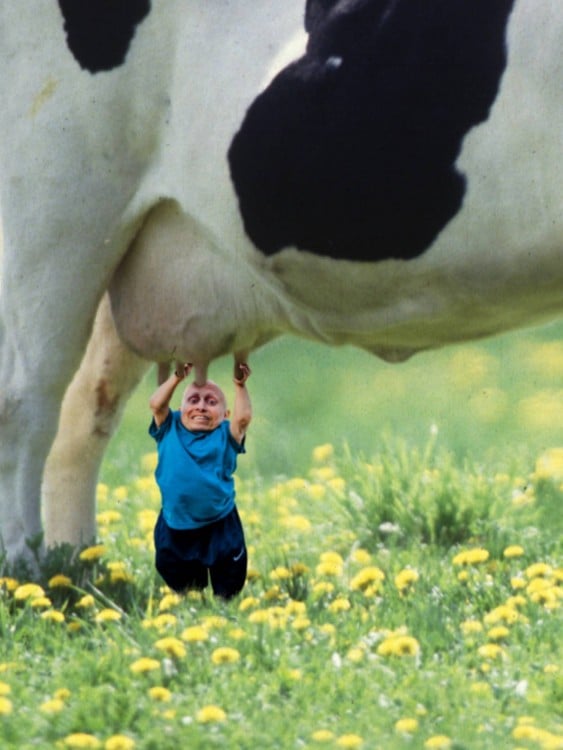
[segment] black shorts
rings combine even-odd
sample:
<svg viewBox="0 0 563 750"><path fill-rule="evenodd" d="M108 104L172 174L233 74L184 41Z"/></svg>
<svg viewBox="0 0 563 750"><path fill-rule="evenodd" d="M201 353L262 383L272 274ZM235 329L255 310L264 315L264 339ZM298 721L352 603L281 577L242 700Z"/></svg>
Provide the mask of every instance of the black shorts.
<svg viewBox="0 0 563 750"><path fill-rule="evenodd" d="M243 529L236 506L225 518L197 529L177 530L169 527L160 512L154 531L154 538L156 553L156 568L168 586L175 591L202 590L207 586L209 577L214 594L228 599L239 593L244 586L247 570L247 553Z"/></svg>

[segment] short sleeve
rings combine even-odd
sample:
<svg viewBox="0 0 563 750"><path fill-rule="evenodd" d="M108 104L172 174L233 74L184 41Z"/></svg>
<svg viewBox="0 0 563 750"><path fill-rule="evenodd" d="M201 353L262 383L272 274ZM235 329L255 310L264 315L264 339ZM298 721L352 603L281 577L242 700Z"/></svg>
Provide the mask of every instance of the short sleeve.
<svg viewBox="0 0 563 750"><path fill-rule="evenodd" d="M171 427L173 419L172 411L170 410L166 418L163 423L158 427L153 417L148 430L150 436L154 438L158 444Z"/></svg>

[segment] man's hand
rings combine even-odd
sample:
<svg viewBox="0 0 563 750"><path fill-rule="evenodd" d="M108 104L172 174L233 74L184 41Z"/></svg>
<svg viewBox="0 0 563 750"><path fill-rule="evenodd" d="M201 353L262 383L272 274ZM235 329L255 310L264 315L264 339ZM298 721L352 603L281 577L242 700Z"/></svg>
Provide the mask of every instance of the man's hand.
<svg viewBox="0 0 563 750"><path fill-rule="evenodd" d="M239 386L243 386L251 374L251 369L247 363L235 363L234 374L233 382Z"/></svg>
<svg viewBox="0 0 563 750"><path fill-rule="evenodd" d="M174 374L180 381L184 379L188 376L191 371L193 367L193 363L185 363L181 366L180 363L177 363L176 369Z"/></svg>

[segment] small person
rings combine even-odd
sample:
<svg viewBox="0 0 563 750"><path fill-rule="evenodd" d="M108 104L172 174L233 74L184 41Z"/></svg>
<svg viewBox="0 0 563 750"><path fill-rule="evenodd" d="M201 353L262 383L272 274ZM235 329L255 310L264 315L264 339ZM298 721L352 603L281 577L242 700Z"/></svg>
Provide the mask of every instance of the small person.
<svg viewBox="0 0 563 750"><path fill-rule="evenodd" d="M214 594L228 600L241 591L245 583L247 570L247 552L243 529L235 503L234 474L239 454L245 453L245 436L252 417L252 408L246 382L252 370L243 362L235 370L235 396L232 420L222 390L211 380L200 387L194 382L185 389L179 411L172 411L169 405L176 388L190 373L193 365L185 364L182 371L177 371L158 387L149 402L153 417L148 433L157 441L158 461L155 476L161 492L162 506L155 528L156 568L168 586L175 591L202 590L207 586L209 576Z"/></svg>

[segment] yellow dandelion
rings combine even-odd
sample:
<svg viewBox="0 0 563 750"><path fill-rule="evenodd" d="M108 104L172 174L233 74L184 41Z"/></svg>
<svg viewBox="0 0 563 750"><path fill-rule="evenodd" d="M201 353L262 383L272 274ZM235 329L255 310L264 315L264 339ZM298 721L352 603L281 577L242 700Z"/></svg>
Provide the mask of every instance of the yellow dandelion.
<svg viewBox="0 0 563 750"><path fill-rule="evenodd" d="M513 595L507 599L505 604L509 607L516 608L520 606L525 606L527 602L526 598L521 595Z"/></svg>
<svg viewBox="0 0 563 750"><path fill-rule="evenodd" d="M353 562L360 565L367 566L371 563L372 556L368 551L362 548L356 548L351 552L350 558Z"/></svg>
<svg viewBox="0 0 563 750"><path fill-rule="evenodd" d="M182 640L191 643L207 641L209 637L209 633L207 629L200 625L194 625L196 626L191 626L185 629L180 636Z"/></svg>
<svg viewBox="0 0 563 750"><path fill-rule="evenodd" d="M270 607L268 611L268 623L271 629L281 629L286 627L289 617L289 615L285 609L280 606L275 607Z"/></svg>
<svg viewBox="0 0 563 750"><path fill-rule="evenodd" d="M110 570L109 578L111 583L117 583L121 582L128 583L134 580L134 576L123 567L119 567L113 570Z"/></svg>
<svg viewBox="0 0 563 750"><path fill-rule="evenodd" d="M311 522L304 515L294 514L281 519L281 525L290 530L305 533L310 531L312 527Z"/></svg>
<svg viewBox="0 0 563 750"><path fill-rule="evenodd" d="M344 561L338 552L323 552L320 558L320 563L316 566L317 575L330 576L340 576L344 567Z"/></svg>
<svg viewBox="0 0 563 750"><path fill-rule="evenodd" d="M154 617L150 622L150 626L161 632L174 627L178 623L178 618L174 615L170 613L165 612Z"/></svg>
<svg viewBox="0 0 563 750"><path fill-rule="evenodd" d="M71 691L67 688L60 688L55 691L54 696L55 699L58 699L63 701L68 699L71 695Z"/></svg>
<svg viewBox="0 0 563 750"><path fill-rule="evenodd" d="M209 631L213 629L221 629L227 626L230 622L225 617L218 615L210 615L202 618L201 622L202 626L206 628Z"/></svg>
<svg viewBox="0 0 563 750"><path fill-rule="evenodd" d="M108 510L97 514L96 519L97 523L102 526L106 526L112 524L114 524L122 520L122 515L119 511L113 510Z"/></svg>
<svg viewBox="0 0 563 750"><path fill-rule="evenodd" d="M350 610L351 606L350 602L347 598L343 597L338 597L328 605L328 610L333 613L337 613L344 612Z"/></svg>
<svg viewBox="0 0 563 750"><path fill-rule="evenodd" d="M356 734L351 733L349 734L345 734L341 736L336 739L336 746L344 748L358 748L362 746L364 742L363 738Z"/></svg>
<svg viewBox="0 0 563 750"><path fill-rule="evenodd" d="M14 592L14 599L18 601L24 601L46 596L42 587L37 584L31 583L19 585Z"/></svg>
<svg viewBox="0 0 563 750"><path fill-rule="evenodd" d="M79 559L84 562L93 562L97 561L106 554L107 550L106 546L102 544L91 546L84 549L79 555Z"/></svg>
<svg viewBox="0 0 563 750"><path fill-rule="evenodd" d="M150 697L154 700L158 702L170 702L172 698L172 694L170 690L162 686L155 686L150 688L148 692Z"/></svg>
<svg viewBox="0 0 563 750"><path fill-rule="evenodd" d="M365 650L359 647L354 647L349 649L346 655L346 658L353 663L359 663L364 660L365 656Z"/></svg>
<svg viewBox="0 0 563 750"><path fill-rule="evenodd" d="M336 626L331 623L324 623L319 626L319 632L322 634L331 638L335 636L336 632Z"/></svg>
<svg viewBox="0 0 563 750"><path fill-rule="evenodd" d="M531 565L526 569L525 574L528 579L539 578L547 578L551 576L553 572L552 567L548 564L543 562L539 562Z"/></svg>
<svg viewBox="0 0 563 750"><path fill-rule="evenodd" d="M104 502L108 499L109 493L109 487L107 484L99 482L96 488L96 499L100 502Z"/></svg>
<svg viewBox="0 0 563 750"><path fill-rule="evenodd" d="M218 723L223 722L227 719L227 715L223 709L215 705L206 705L199 710L196 714L196 721L203 724L212 723Z"/></svg>
<svg viewBox="0 0 563 750"><path fill-rule="evenodd" d="M270 616L268 610L264 609L259 609L250 613L248 617L248 622L254 624L263 624L268 622Z"/></svg>
<svg viewBox="0 0 563 750"><path fill-rule="evenodd" d="M490 629L487 634L487 638L492 641L498 641L503 640L507 638L510 632L507 627L502 625L498 625Z"/></svg>
<svg viewBox="0 0 563 750"><path fill-rule="evenodd" d="M511 583L511 587L516 590L520 589L525 588L527 584L525 580L520 577L516 576L511 578L510 583Z"/></svg>
<svg viewBox="0 0 563 750"><path fill-rule="evenodd" d="M459 625L464 635L470 635L484 631L483 630L483 625L479 620L472 619L464 621Z"/></svg>
<svg viewBox="0 0 563 750"><path fill-rule="evenodd" d="M558 480L563 479L563 447L559 447L550 449L540 456L536 462L535 475L537 479L547 479Z"/></svg>
<svg viewBox="0 0 563 750"><path fill-rule="evenodd" d="M15 591L19 585L19 583L16 579L9 577L0 577L0 590L4 590L10 592Z"/></svg>
<svg viewBox="0 0 563 750"><path fill-rule="evenodd" d="M51 599L45 596L41 597L41 596L30 600L30 606L34 609L45 609L51 607L52 603Z"/></svg>
<svg viewBox="0 0 563 750"><path fill-rule="evenodd" d="M305 489L307 486L307 482L304 478L300 477L292 477L283 484L289 493L296 492Z"/></svg>
<svg viewBox="0 0 563 750"><path fill-rule="evenodd" d="M317 575L321 576L332 577L337 577L341 575L343 571L343 566L331 561L326 561L318 564L315 568Z"/></svg>
<svg viewBox="0 0 563 750"><path fill-rule="evenodd" d="M506 547L503 552L503 556L508 559L512 558L521 557L525 552L523 547L519 545L511 545Z"/></svg>
<svg viewBox="0 0 563 750"><path fill-rule="evenodd" d="M351 590L365 590L367 587L379 584L385 579L385 575L383 571L376 566L368 566L363 568L354 576L350 582L350 586Z"/></svg>
<svg viewBox="0 0 563 750"><path fill-rule="evenodd" d="M309 474L318 481L327 482L335 477L336 473L334 467L330 466L322 466L318 467L314 467Z"/></svg>
<svg viewBox="0 0 563 750"><path fill-rule="evenodd" d="M312 458L315 463L323 463L329 461L334 455L334 449L333 444L327 443L315 447L312 452Z"/></svg>
<svg viewBox="0 0 563 750"><path fill-rule="evenodd" d="M540 578L533 578L528 584L526 588L526 593L529 595L534 593L557 588L554 584L552 579Z"/></svg>
<svg viewBox="0 0 563 750"><path fill-rule="evenodd" d="M448 750L452 745L452 741L448 736L444 735L434 735L426 740L423 746L429 750Z"/></svg>
<svg viewBox="0 0 563 750"><path fill-rule="evenodd" d="M43 713L48 714L55 714L59 713L64 710L65 705L63 700L57 698L53 698L44 702L39 706L39 710Z"/></svg>
<svg viewBox="0 0 563 750"><path fill-rule="evenodd" d="M62 623L65 621L65 617L63 613L59 611L55 610L48 610L41 613L40 618L47 621L58 623Z"/></svg>
<svg viewBox="0 0 563 750"><path fill-rule="evenodd" d="M420 646L417 640L412 636L398 634L394 634L384 639L379 645L376 652L381 656L416 656L420 650Z"/></svg>
<svg viewBox="0 0 563 750"><path fill-rule="evenodd" d="M515 624L521 617L517 610L513 607L505 605L499 605L484 616L484 622L488 625L503 622L507 624Z"/></svg>
<svg viewBox="0 0 563 750"><path fill-rule="evenodd" d="M270 572L270 577L273 580L283 580L291 578L291 573L287 567L279 566Z"/></svg>
<svg viewBox="0 0 563 750"><path fill-rule="evenodd" d="M228 664L237 662L240 658L240 653L238 650L231 647L219 647L212 652L211 657L213 664L218 665Z"/></svg>
<svg viewBox="0 0 563 750"><path fill-rule="evenodd" d="M0 696L0 716L8 715L12 712L13 708L13 704L9 699L4 696Z"/></svg>
<svg viewBox="0 0 563 750"><path fill-rule="evenodd" d="M166 594L162 599L159 604L159 611L164 612L169 610L177 606L181 603L182 599L180 595L172 593L173 594Z"/></svg>
<svg viewBox="0 0 563 750"><path fill-rule="evenodd" d="M314 500L321 500L326 497L327 492L327 488L322 484L318 483L314 483L308 486L308 493L310 497Z"/></svg>
<svg viewBox="0 0 563 750"><path fill-rule="evenodd" d="M144 473L153 473L156 469L158 461L158 455L157 451L153 451L143 455L141 458L141 468Z"/></svg>
<svg viewBox="0 0 563 750"><path fill-rule="evenodd" d="M155 642L155 648L166 653L168 655L174 658L182 658L186 656L186 649L182 641L174 637L165 637Z"/></svg>
<svg viewBox="0 0 563 750"><path fill-rule="evenodd" d="M319 597L330 594L334 592L334 584L330 582L323 581L316 583L313 587L312 592L314 596Z"/></svg>
<svg viewBox="0 0 563 750"><path fill-rule="evenodd" d="M290 599L287 603L285 607L285 611L290 615L304 615L306 612L306 606L305 602Z"/></svg>
<svg viewBox="0 0 563 750"><path fill-rule="evenodd" d="M486 549L478 548L475 548L463 551L454 556L452 561L454 565L466 566L479 564L485 562L489 559L489 553Z"/></svg>
<svg viewBox="0 0 563 750"><path fill-rule="evenodd" d="M395 730L400 733L405 734L414 734L418 730L419 724L418 720L415 718L406 717L398 720L395 724Z"/></svg>
<svg viewBox="0 0 563 750"><path fill-rule="evenodd" d="M314 742L323 743L331 742L335 736L333 732L329 730L325 729L319 729L312 733L311 738Z"/></svg>
<svg viewBox="0 0 563 750"><path fill-rule="evenodd" d="M116 622L120 620L122 615L117 611L113 609L109 608L105 608L100 611L94 618L96 623Z"/></svg>
<svg viewBox="0 0 563 750"><path fill-rule="evenodd" d="M63 574L58 574L52 577L51 577L48 583L48 588L67 588L72 586L72 582L71 578Z"/></svg>
<svg viewBox="0 0 563 750"><path fill-rule="evenodd" d="M544 666L543 671L546 674L554 674L558 673L560 668L557 664L549 663Z"/></svg>
<svg viewBox="0 0 563 750"><path fill-rule="evenodd" d="M92 608L95 604L95 600L93 596L89 594L86 594L79 599L76 603L75 607L81 609L87 609Z"/></svg>
<svg viewBox="0 0 563 750"><path fill-rule="evenodd" d="M346 480L342 477L338 476L334 476L328 480L327 485L334 493L339 495L343 493L346 488Z"/></svg>
<svg viewBox="0 0 563 750"><path fill-rule="evenodd" d="M542 750L559 750L562 746L561 737L541 728L528 724L523 723L515 727L512 732L512 737L517 740L528 740L532 742L537 743L542 747Z"/></svg>
<svg viewBox="0 0 563 750"><path fill-rule="evenodd" d="M395 578L394 581L397 588L400 592L403 592L411 587L415 582L419 580L419 574L416 570L409 568L405 568L398 573Z"/></svg>
<svg viewBox="0 0 563 750"><path fill-rule="evenodd" d="M124 485L121 485L113 489L113 495L114 499L118 501L122 501L127 499L129 494L128 487Z"/></svg>
<svg viewBox="0 0 563 750"><path fill-rule="evenodd" d="M239 609L241 612L258 607L261 601L256 597L250 596L243 598L239 605Z"/></svg>
<svg viewBox="0 0 563 750"><path fill-rule="evenodd" d="M541 579L535 579L526 589L531 602L542 605L548 608L557 608L558 604L558 599L561 598L562 591L559 587L551 586L548 582ZM531 585L536 583L538 584L542 583L548 585Z"/></svg>
<svg viewBox="0 0 563 750"><path fill-rule="evenodd" d="M495 660L503 657L505 653L502 647L495 643L488 643L483 645L478 649L478 653L480 657L488 660Z"/></svg>
<svg viewBox="0 0 563 750"><path fill-rule="evenodd" d="M228 637L234 640L242 640L247 637L247 633L244 629L240 628L233 628L228 631Z"/></svg>
<svg viewBox="0 0 563 750"><path fill-rule="evenodd" d="M292 622L292 628L297 631L305 630L310 627L311 623L310 619L304 616L299 616Z"/></svg>
<svg viewBox="0 0 563 750"><path fill-rule="evenodd" d="M101 747L101 743L94 735L85 733L74 733L67 736L63 741L64 746L71 748L82 749L90 749L94 750Z"/></svg>
<svg viewBox="0 0 563 750"><path fill-rule="evenodd" d="M125 735L118 734L120 735L114 735L106 740L104 747L105 750L134 750L135 746L135 741L131 738Z"/></svg>
<svg viewBox="0 0 563 750"><path fill-rule="evenodd" d="M11 692L11 686L7 683L0 681L0 696L5 696L10 694Z"/></svg>
<svg viewBox="0 0 563 750"><path fill-rule="evenodd" d="M161 665L159 661L155 659L146 657L142 657L134 662L130 666L130 670L135 674L142 674L159 669Z"/></svg>
<svg viewBox="0 0 563 750"><path fill-rule="evenodd" d="M146 533L148 532L152 532L156 523L157 517L157 512L152 509L145 509L137 513L137 517L139 526L141 530Z"/></svg>

